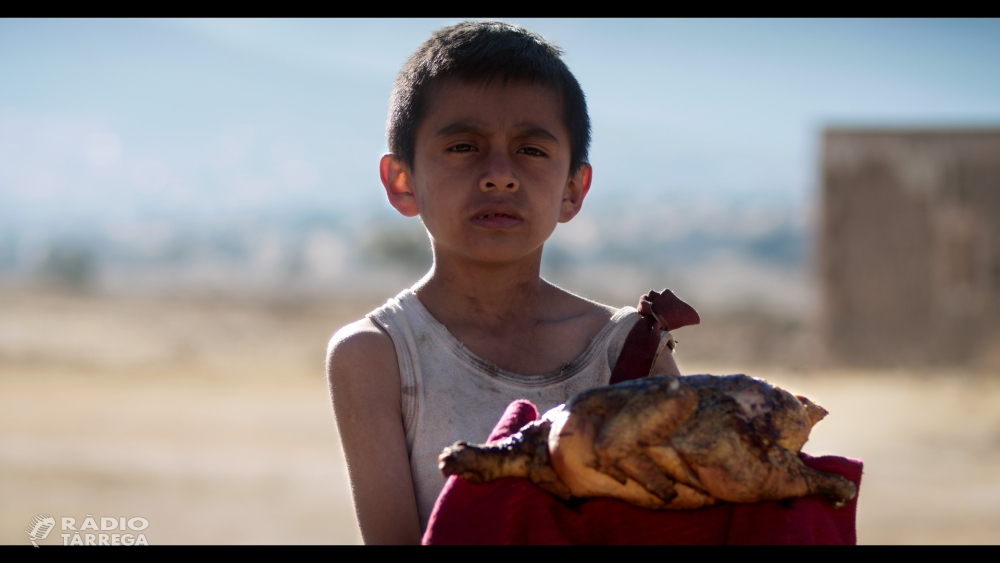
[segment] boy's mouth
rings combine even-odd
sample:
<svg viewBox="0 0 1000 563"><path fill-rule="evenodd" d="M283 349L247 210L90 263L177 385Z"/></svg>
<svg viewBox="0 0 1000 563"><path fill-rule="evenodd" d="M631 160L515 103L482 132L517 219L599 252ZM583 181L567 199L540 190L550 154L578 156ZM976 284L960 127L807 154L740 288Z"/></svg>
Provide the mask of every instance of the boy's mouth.
<svg viewBox="0 0 1000 563"><path fill-rule="evenodd" d="M515 215L503 212L489 212L479 214L472 218L472 222L479 226L493 229L498 228L502 229L515 227L523 223L523 220Z"/></svg>

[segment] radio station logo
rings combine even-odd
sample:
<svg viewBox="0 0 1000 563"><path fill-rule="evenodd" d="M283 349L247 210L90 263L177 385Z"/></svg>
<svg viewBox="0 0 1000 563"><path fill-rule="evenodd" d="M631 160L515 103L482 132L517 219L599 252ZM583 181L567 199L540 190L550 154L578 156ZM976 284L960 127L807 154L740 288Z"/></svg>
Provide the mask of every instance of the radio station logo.
<svg viewBox="0 0 1000 563"><path fill-rule="evenodd" d="M148 520L142 517L105 517L96 518L91 514L87 514L78 528L76 517L61 517L59 523L63 545L149 545L143 532L149 525ZM39 547L38 542L46 539L56 525L56 519L51 515L39 514L32 518L25 530L33 546Z"/></svg>

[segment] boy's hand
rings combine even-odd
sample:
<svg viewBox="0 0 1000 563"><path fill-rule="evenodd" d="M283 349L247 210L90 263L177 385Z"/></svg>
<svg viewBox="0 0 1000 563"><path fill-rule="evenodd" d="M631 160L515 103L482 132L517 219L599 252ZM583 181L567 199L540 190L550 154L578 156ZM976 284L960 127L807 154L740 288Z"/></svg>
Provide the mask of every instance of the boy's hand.
<svg viewBox="0 0 1000 563"><path fill-rule="evenodd" d="M355 508L365 544L419 544L422 539L403 427L399 370L392 340L374 323L366 318L343 328L334 335L328 347L327 374L340 437L347 462Z"/></svg>

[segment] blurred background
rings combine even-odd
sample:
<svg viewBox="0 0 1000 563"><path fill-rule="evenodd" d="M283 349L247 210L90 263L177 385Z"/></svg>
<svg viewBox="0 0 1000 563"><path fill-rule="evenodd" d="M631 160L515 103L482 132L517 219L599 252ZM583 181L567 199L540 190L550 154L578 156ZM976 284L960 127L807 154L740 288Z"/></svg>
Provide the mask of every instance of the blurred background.
<svg viewBox="0 0 1000 563"><path fill-rule="evenodd" d="M430 264L429 243L419 221L402 218L386 203L377 174L389 93L399 66L433 30L460 20L30 20L0 19L0 457L0 543L27 544L24 528L34 515L145 517L148 543L358 543L360 538L323 372L324 347L331 334L419 279ZM1000 20L512 20L557 42L588 97L593 129L594 184L580 216L559 228L546 246L542 276L583 296L618 306L634 305L647 290L670 287L700 310L703 324L679 332L678 362L685 373L749 373L813 398L832 413L815 428L805 452L862 458L866 466L857 509L859 543L1000 543L1000 71ZM56 531L41 545L62 543Z"/></svg>

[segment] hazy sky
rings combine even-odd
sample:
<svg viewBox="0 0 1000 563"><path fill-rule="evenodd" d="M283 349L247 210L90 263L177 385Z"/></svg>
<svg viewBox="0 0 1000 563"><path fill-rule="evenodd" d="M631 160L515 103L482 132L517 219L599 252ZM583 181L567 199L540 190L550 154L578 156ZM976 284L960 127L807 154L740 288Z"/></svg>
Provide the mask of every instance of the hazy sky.
<svg viewBox="0 0 1000 563"><path fill-rule="evenodd" d="M0 215L5 221L63 217L115 218L163 214L208 219L279 209L388 209L377 177L377 159L385 151L384 126L387 101L397 69L430 32L455 20L19 20L0 20ZM807 200L816 189L819 133L826 124L894 125L1000 125L1000 20L514 20L561 45L588 98L593 125L594 200L634 201L638 196L794 203Z"/></svg>

